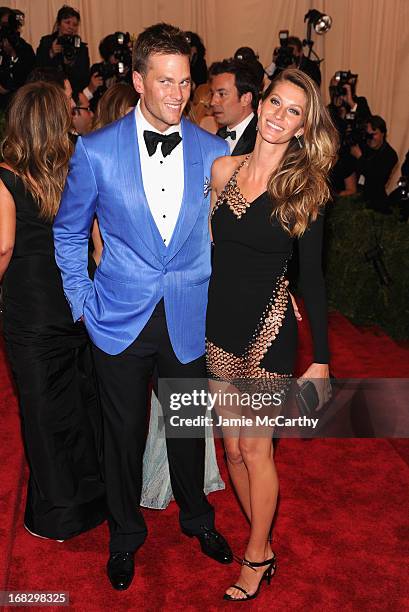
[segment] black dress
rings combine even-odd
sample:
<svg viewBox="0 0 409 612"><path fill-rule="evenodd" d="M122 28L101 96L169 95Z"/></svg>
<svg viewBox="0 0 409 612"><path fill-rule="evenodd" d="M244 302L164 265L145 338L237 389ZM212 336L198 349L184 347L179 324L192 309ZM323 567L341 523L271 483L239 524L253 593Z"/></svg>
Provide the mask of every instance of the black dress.
<svg viewBox="0 0 409 612"><path fill-rule="evenodd" d="M212 212L211 222L214 244L213 270L210 282L207 315L207 363L209 375L213 378L228 380L251 378L278 379L293 375L297 339L297 324L285 282L287 263L292 254L293 240L272 214L271 198L266 191L249 204L241 194L235 178L246 159L237 169L221 194ZM312 331L314 348L314 362L325 363L329 361L325 288L321 268L321 253L323 217L319 215L299 240L300 262L300 284Z"/></svg>
<svg viewBox="0 0 409 612"><path fill-rule="evenodd" d="M60 274L55 262L51 224L41 219L34 198L25 190L22 180L12 172L0 167L0 177L14 199L16 210L16 233L14 251L3 281L4 321L4 334L7 352L18 391L23 437L30 471L25 516L25 524L32 533L51 538L66 539L93 527L106 518L104 486L100 468L99 453L101 446L101 433L89 343L84 325L73 323L69 307L64 296Z"/></svg>

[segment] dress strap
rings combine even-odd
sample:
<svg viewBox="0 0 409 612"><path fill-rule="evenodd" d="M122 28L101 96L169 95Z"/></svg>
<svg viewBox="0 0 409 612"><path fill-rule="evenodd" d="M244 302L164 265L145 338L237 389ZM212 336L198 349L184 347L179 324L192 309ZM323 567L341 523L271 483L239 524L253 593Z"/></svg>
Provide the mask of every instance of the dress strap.
<svg viewBox="0 0 409 612"><path fill-rule="evenodd" d="M20 177L13 171L7 168L0 166L0 178L3 182L5 186L11 193L13 196L13 192L16 187L19 180L21 181Z"/></svg>
<svg viewBox="0 0 409 612"><path fill-rule="evenodd" d="M251 154L252 153L250 153L246 155L246 156L238 166L235 170L228 182L229 183L234 180L235 181L239 172L243 166L247 163Z"/></svg>

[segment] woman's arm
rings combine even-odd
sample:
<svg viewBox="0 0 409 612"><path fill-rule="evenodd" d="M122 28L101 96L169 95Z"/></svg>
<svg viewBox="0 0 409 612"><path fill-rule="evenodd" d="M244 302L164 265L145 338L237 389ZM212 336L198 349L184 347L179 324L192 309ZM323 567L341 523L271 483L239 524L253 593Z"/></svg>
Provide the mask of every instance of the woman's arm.
<svg viewBox="0 0 409 612"><path fill-rule="evenodd" d="M47 35L42 37L36 52L36 58L37 66L43 67L46 66L57 66L61 60L61 56L62 48L57 42L57 34Z"/></svg>
<svg viewBox="0 0 409 612"><path fill-rule="evenodd" d="M14 200L1 179L0 181L0 281L1 281L8 266L12 255L15 241L16 221L16 213Z"/></svg>
<svg viewBox="0 0 409 612"><path fill-rule="evenodd" d="M320 400L319 408L329 399L330 387L325 381L329 378L329 359L327 309L325 286L322 268L322 247L324 220L324 214L320 213L315 221L311 223L304 234L299 240L300 268L300 286L312 332L314 361L301 377L314 379Z"/></svg>

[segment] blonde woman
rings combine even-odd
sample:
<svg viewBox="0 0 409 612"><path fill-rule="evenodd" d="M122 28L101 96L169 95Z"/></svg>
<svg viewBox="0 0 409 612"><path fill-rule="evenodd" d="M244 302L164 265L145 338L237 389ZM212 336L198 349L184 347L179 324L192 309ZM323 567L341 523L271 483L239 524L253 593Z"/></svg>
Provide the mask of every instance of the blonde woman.
<svg viewBox="0 0 409 612"><path fill-rule="evenodd" d="M97 106L92 126L92 130L101 128L124 116L134 108L139 100L139 96L135 89L130 84L121 82L111 86L103 95Z"/></svg>
<svg viewBox="0 0 409 612"><path fill-rule="evenodd" d="M23 86L15 95L7 119L0 168L0 281L3 277L4 335L8 357L17 387L25 448L30 471L25 512L25 527L34 535L61 541L93 527L105 519L104 488L98 460L99 442L99 422L88 338L83 323L74 323L63 290L59 271L55 263L52 224L59 205L71 153L69 134L71 123L71 111L65 92L57 85L40 81Z"/></svg>
<svg viewBox="0 0 409 612"><path fill-rule="evenodd" d="M327 175L336 157L336 133L316 86L308 76L296 69L286 69L274 80L264 95L258 110L258 131L254 152L248 156L218 158L212 168L212 208L211 225L214 244L214 257L207 314L207 361L210 378L228 381L241 379L274 385L293 374L296 351L297 324L285 283L286 267L295 239L299 241L301 286L311 326L314 346L314 361L302 376L319 380L318 389L321 403L326 400L329 392L327 383L329 355L327 337L325 289L321 268L321 249L324 206L329 197ZM227 428L223 432L229 472L238 497L250 524L250 535L238 580L225 594L224 598L231 601L243 601L256 598L264 578L269 583L277 564L268 538L277 503L278 481L274 463L271 430L250 433L243 428Z"/></svg>

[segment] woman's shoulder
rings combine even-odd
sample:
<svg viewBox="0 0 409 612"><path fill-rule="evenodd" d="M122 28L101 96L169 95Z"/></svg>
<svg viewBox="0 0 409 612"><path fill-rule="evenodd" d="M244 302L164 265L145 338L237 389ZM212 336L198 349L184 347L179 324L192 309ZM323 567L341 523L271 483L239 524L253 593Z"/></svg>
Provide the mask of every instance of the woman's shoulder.
<svg viewBox="0 0 409 612"><path fill-rule="evenodd" d="M3 161L4 162L0 162L0 179L10 177L10 175L13 175L15 181L16 178L20 178L17 172L10 165Z"/></svg>
<svg viewBox="0 0 409 612"><path fill-rule="evenodd" d="M225 185L235 171L240 165L242 163L246 156L231 156L227 156L219 157L213 162L212 169L212 180L216 186L219 184Z"/></svg>
<svg viewBox="0 0 409 612"><path fill-rule="evenodd" d="M10 165L3 161L4 162L0 162L0 168L3 168L12 172L15 174L17 174L13 168Z"/></svg>

